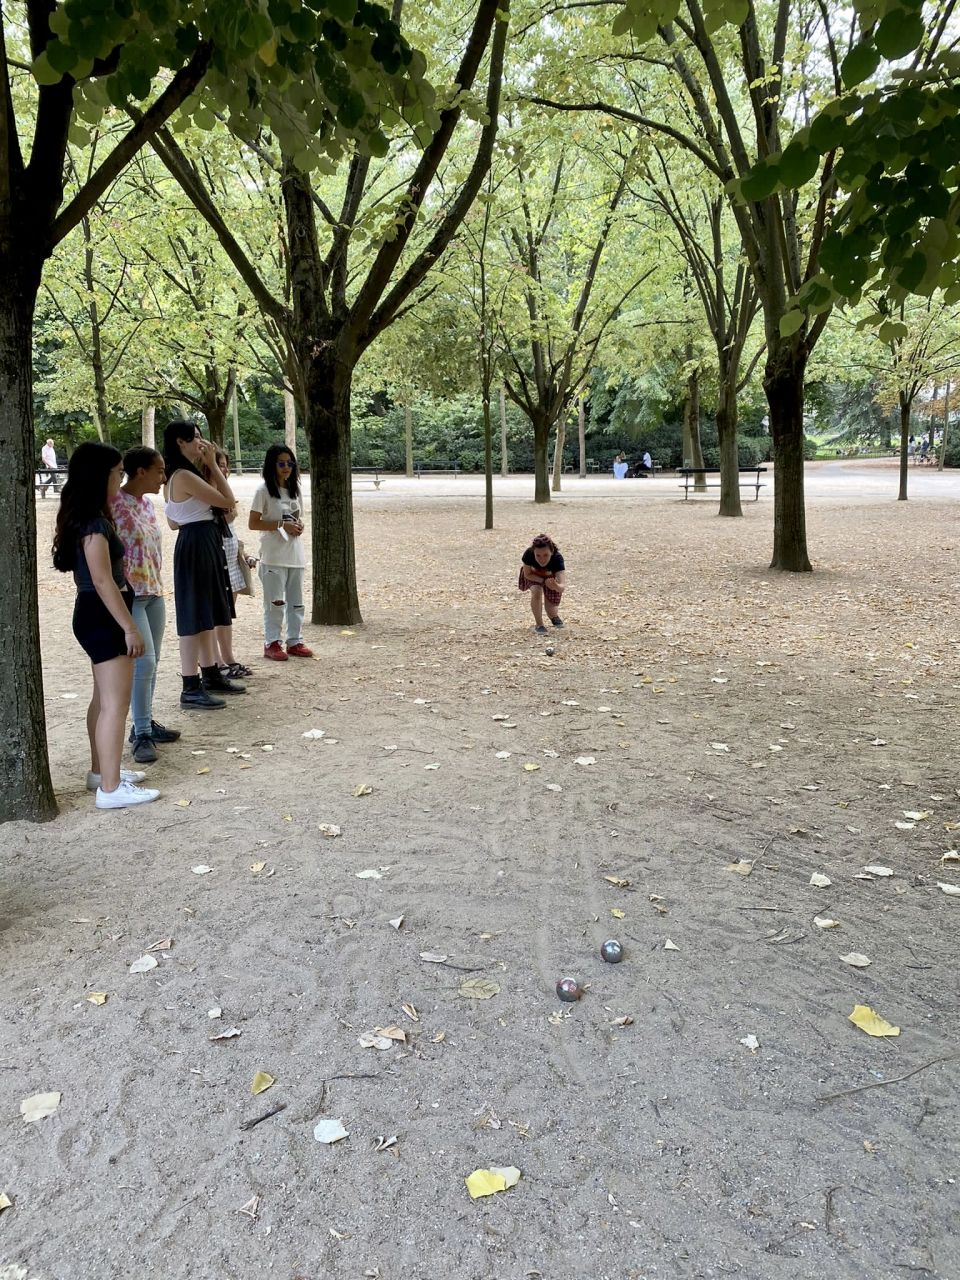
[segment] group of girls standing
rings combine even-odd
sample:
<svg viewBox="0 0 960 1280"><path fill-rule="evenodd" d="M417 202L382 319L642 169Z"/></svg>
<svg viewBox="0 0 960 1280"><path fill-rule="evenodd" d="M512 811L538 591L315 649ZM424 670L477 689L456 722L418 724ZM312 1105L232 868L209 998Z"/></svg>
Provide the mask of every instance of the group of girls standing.
<svg viewBox="0 0 960 1280"><path fill-rule="evenodd" d="M91 442L80 445L72 454L58 514L52 555L56 569L74 574L77 592L72 629L92 663L94 687L86 718L92 764L85 783L101 809L124 808L157 800L160 791L142 786L144 771L120 769L128 704L134 721L130 737L137 764L157 760L156 745L177 740L180 734L154 720L152 704L165 619L161 564L162 535L150 496L165 486L167 521L177 534L174 556L174 589L182 684L180 704L184 710L216 710L226 706L225 697L247 691L234 677L250 672L233 658L232 639L235 594L244 584L238 561L239 546L232 528L237 503L228 482L226 460L190 422L173 422L165 429L163 454L148 448L131 449L124 458L111 446ZM296 458L288 448L273 445L264 463L263 482L254 498L248 526L262 534L260 576L264 591L265 658L312 657L303 640L304 530ZM285 610L287 627L287 650L280 644Z"/></svg>

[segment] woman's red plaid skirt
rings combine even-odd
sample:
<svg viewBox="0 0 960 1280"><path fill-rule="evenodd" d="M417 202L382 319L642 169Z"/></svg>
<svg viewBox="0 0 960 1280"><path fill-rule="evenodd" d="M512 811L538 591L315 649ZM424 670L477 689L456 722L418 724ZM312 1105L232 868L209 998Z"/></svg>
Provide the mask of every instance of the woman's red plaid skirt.
<svg viewBox="0 0 960 1280"><path fill-rule="evenodd" d="M546 602L552 605L559 605L562 598L562 591L547 587L541 583L528 580L525 575L523 568L521 568L519 577L518 586L519 590L524 591L529 590L534 586L541 586Z"/></svg>

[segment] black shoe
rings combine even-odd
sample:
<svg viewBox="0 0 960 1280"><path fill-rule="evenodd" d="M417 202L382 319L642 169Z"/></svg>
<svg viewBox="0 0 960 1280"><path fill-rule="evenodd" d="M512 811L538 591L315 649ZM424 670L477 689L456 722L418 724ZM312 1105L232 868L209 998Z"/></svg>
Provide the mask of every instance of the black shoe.
<svg viewBox="0 0 960 1280"><path fill-rule="evenodd" d="M150 735L155 743L171 743L177 741L181 736L181 731L170 729L152 719L151 724L151 731Z"/></svg>
<svg viewBox="0 0 960 1280"><path fill-rule="evenodd" d="M180 697L180 704L183 709L223 709L226 705L225 700L217 697L213 697L203 688L182 691Z"/></svg>
<svg viewBox="0 0 960 1280"><path fill-rule="evenodd" d="M136 737L133 749L133 759L137 764L152 763L159 759L153 739L148 735L140 735Z"/></svg>
<svg viewBox="0 0 960 1280"><path fill-rule="evenodd" d="M218 672L216 676L209 677L204 675L202 679L202 689L218 694L242 694L246 693L245 685L233 681Z"/></svg>
<svg viewBox="0 0 960 1280"><path fill-rule="evenodd" d="M551 620L553 626L557 628L562 628L564 625L563 621L559 617L555 617Z"/></svg>

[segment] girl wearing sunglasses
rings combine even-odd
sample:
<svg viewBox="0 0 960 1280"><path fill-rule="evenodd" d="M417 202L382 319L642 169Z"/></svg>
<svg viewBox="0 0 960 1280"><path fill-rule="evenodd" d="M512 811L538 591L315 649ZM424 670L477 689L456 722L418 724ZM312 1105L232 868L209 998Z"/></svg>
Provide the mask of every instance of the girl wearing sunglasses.
<svg viewBox="0 0 960 1280"><path fill-rule="evenodd" d="M304 530L298 469L295 456L286 446L277 444L267 450L262 472L264 483L257 489L252 502L248 524L250 529L261 533L259 574L263 589L264 625L265 633L264 658L284 662L290 657L313 657L312 651L303 643L302 631L305 614L303 588L306 560L302 537ZM286 650L281 644L285 613L286 617Z"/></svg>

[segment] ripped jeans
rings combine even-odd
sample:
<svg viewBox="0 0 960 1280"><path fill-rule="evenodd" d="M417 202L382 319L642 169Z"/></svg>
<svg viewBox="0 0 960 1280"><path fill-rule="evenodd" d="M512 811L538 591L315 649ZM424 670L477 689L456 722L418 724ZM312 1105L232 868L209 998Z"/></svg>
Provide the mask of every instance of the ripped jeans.
<svg viewBox="0 0 960 1280"><path fill-rule="evenodd" d="M284 611L286 611L287 645L301 643L305 609L303 599L304 568L268 565L260 561L259 575L263 591L265 645L281 641Z"/></svg>

